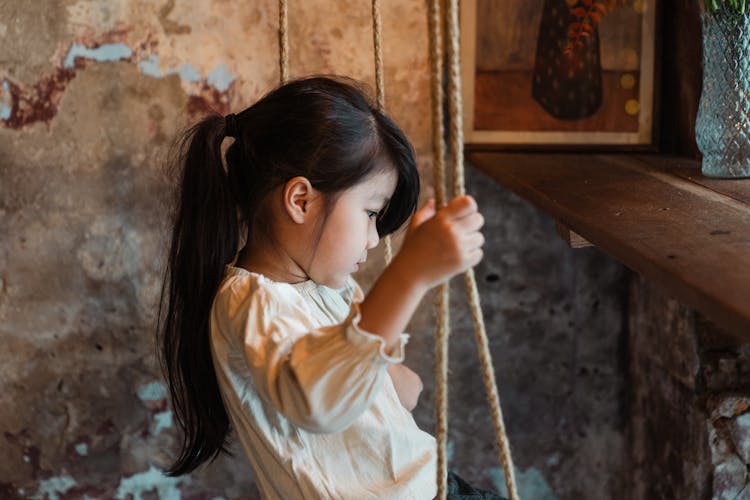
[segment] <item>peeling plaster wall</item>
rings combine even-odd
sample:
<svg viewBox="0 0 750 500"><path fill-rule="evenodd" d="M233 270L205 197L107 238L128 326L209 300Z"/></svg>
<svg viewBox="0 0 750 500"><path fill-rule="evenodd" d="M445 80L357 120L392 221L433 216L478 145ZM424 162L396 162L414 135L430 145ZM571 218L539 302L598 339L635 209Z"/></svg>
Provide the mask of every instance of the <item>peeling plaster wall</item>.
<svg viewBox="0 0 750 500"><path fill-rule="evenodd" d="M257 492L241 449L188 477L173 479L160 474L177 442L163 384L154 357L153 328L164 259L172 181L162 168L167 149L176 133L210 108L221 113L242 109L277 83L277 2L101 0L23 2L0 0L0 340L0 498L181 498L257 498ZM487 253L477 270L507 425L515 455L521 492L528 498L617 498L622 486L623 316L623 268L596 250L571 251L555 237L552 222L469 167L467 181L487 219ZM424 197L431 195L429 93L425 4L419 0L383 2L386 107L414 142L425 181ZM292 76L314 73L340 73L373 83L369 2L317 0L290 4L290 63ZM480 381L465 295L456 279L453 297L450 436L451 466L482 487L501 488L502 479ZM426 429L433 431L433 297L429 296L409 327L413 335L406 362L422 375L426 388L414 418ZM378 251L358 277L368 289L383 263Z"/></svg>

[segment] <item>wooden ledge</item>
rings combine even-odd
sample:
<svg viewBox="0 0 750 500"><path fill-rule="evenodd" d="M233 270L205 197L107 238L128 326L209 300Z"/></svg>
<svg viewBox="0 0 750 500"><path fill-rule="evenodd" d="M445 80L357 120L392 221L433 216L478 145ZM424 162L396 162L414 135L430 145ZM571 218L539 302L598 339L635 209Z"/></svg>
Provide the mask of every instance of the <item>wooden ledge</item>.
<svg viewBox="0 0 750 500"><path fill-rule="evenodd" d="M700 173L700 161L657 155L612 154L544 154L471 152L467 154L467 160L501 184L549 214L564 228L605 251L630 268L658 284L677 299L698 310L711 320L735 334L750 339L750 180L718 180L705 178Z"/></svg>

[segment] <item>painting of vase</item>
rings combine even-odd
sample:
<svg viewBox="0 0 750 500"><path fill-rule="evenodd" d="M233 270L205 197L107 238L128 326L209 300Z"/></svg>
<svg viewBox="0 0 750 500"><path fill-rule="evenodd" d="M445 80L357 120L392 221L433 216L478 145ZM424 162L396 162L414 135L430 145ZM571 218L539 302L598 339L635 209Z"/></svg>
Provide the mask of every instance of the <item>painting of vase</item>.
<svg viewBox="0 0 750 500"><path fill-rule="evenodd" d="M594 19L585 10L595 3L577 0L467 0L461 3L461 52L465 116L464 134L469 145L554 145L629 146L649 147L653 144L654 82L654 0L635 0L619 3ZM575 37L576 30L586 32Z"/></svg>

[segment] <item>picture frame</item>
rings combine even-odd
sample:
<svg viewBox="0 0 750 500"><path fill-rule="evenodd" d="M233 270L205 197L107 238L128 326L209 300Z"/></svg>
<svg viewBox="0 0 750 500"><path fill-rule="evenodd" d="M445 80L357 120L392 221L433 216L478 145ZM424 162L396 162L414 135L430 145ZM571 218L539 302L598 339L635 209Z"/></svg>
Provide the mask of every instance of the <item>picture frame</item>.
<svg viewBox="0 0 750 500"><path fill-rule="evenodd" d="M460 13L461 33L461 59L464 139L467 149L528 149L655 150L655 52L656 0L462 0ZM600 14L597 23L588 18L589 27L573 24L583 18L573 15L574 9L607 2L616 5Z"/></svg>

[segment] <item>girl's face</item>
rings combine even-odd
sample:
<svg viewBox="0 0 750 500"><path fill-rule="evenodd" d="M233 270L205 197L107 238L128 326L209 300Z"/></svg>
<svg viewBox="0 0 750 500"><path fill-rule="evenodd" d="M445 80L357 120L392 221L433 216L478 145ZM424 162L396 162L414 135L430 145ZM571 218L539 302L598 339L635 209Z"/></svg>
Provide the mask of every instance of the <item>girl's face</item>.
<svg viewBox="0 0 750 500"><path fill-rule="evenodd" d="M370 177L341 194L328 218L315 254L308 270L309 276L318 283L333 288L342 288L346 283L347 277L358 269L360 264L366 260L368 250L377 246L380 239L376 228L377 215L386 205L395 190L398 178L394 169L389 168L384 171Z"/></svg>

